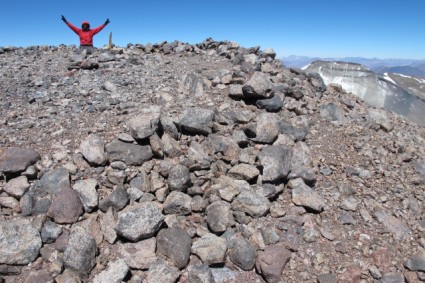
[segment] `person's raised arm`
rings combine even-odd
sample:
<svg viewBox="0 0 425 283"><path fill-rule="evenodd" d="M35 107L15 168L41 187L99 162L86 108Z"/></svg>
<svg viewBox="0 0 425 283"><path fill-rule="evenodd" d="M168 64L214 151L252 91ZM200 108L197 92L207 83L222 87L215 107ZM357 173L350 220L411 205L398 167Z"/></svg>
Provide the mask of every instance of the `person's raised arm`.
<svg viewBox="0 0 425 283"><path fill-rule="evenodd" d="M66 19L62 14L61 18L62 22L63 20L65 24L66 24L77 34L79 33L80 29L78 29L78 28L74 26L66 20Z"/></svg>
<svg viewBox="0 0 425 283"><path fill-rule="evenodd" d="M96 28L92 29L93 34L97 34L99 32L111 22L109 21L111 20L107 19L104 24Z"/></svg>

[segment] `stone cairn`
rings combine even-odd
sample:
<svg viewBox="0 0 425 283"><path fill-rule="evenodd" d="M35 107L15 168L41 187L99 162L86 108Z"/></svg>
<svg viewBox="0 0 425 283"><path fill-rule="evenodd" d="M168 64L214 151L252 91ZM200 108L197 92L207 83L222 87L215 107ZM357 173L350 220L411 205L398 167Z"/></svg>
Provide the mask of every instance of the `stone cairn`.
<svg viewBox="0 0 425 283"><path fill-rule="evenodd" d="M5 140L0 145L0 207L0 282L217 282L417 282L425 280L425 220L423 216L425 166L423 146L425 137L423 130L386 111L372 108L336 85L326 86L320 76L297 69L286 69L272 49L244 48L233 42L208 40L195 45L179 42L151 44L130 44L125 48L101 49L93 54L77 54L75 46L14 48L0 47L0 58L19 56L47 57L51 54L69 54L66 64L59 64L65 74L63 87L71 92L78 83L67 82L78 74L108 76L111 80L95 81L107 96L88 106L87 113L101 116L117 109L121 112L110 119L127 115L118 125L112 137L101 131L83 131L66 137L77 144L72 151L54 155L51 161L43 159L49 146L37 148L11 140L12 132L1 132ZM131 68L137 66L151 75L178 62L184 65L196 62L196 68L173 74L173 68L154 84L169 80L171 86L163 85L147 94L143 103L125 92L134 84L149 84L149 79L127 77ZM56 97L27 97L30 106L66 107L70 99L65 96L55 105ZM0 116L3 125L13 128L18 115ZM28 87L46 87L46 78L36 79ZM131 98L132 107L124 108L125 95ZM87 90L79 100L83 101L92 95ZM5 114L13 104L3 103ZM211 70L214 63L223 64L216 70ZM112 81L115 74L121 83Z"/></svg>

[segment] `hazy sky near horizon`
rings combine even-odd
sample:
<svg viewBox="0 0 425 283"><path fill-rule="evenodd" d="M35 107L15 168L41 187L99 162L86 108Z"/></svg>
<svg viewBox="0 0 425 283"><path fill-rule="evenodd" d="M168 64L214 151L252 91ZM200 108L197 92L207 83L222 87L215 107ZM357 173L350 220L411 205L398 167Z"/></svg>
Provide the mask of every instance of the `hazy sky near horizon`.
<svg viewBox="0 0 425 283"><path fill-rule="evenodd" d="M253 1L249 0L181 1L140 1L80 0L66 1L44 0L19 0L9 1L3 0L1 4L0 23L0 46L23 46L40 45L79 44L78 38L60 19L62 13L73 25L80 26L82 21L88 20L94 28L109 18L111 22L105 29L94 38L94 45L100 47L108 43L109 33L113 32L113 42L119 46L125 46L129 43L153 43L177 40L193 44L198 43L209 37L218 40L228 40L237 42L244 47L259 46L263 49L272 48L276 51L279 57L293 55L328 57L364 57L425 59L425 20L425 0L358 0L354 1L316 0L293 0Z"/></svg>

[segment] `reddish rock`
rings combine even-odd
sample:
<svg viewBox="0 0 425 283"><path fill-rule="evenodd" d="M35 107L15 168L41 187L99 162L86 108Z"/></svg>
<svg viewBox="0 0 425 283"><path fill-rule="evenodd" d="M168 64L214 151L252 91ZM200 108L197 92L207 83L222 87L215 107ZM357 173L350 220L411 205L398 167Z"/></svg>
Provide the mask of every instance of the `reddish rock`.
<svg viewBox="0 0 425 283"><path fill-rule="evenodd" d="M265 248L264 251L260 252L255 265L257 270L264 278L268 283L276 283L280 281L282 274L286 264L289 260L291 256L291 252L283 247L278 245L270 245Z"/></svg>
<svg viewBox="0 0 425 283"><path fill-rule="evenodd" d="M56 223L61 224L71 224L77 222L78 218L82 215L84 211L83 209L83 205L76 191L69 188L63 188L54 200L48 211L47 216L51 217Z"/></svg>

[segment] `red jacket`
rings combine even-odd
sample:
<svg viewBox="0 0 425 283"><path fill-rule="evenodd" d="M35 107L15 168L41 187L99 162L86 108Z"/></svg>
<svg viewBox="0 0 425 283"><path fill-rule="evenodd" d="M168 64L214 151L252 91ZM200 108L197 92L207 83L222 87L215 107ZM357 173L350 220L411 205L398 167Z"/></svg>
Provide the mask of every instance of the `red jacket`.
<svg viewBox="0 0 425 283"><path fill-rule="evenodd" d="M93 29L89 29L88 31L84 31L81 29L76 27L70 23L68 22L65 23L79 36L80 40L80 45L93 45L93 36L102 30L102 29L107 25L103 24L98 27Z"/></svg>

